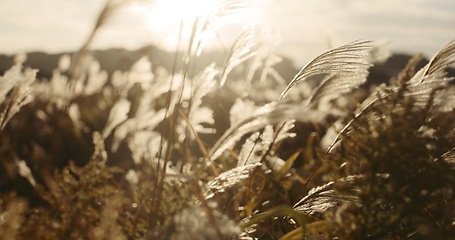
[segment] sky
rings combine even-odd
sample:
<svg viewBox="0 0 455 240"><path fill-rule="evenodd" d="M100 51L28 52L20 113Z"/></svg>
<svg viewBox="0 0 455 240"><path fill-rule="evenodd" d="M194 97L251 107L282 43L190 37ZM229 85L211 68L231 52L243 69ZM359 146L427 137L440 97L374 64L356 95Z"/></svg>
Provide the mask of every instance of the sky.
<svg viewBox="0 0 455 240"><path fill-rule="evenodd" d="M355 0L252 0L251 7L247 14L238 17L244 21L256 21L258 26L258 38L265 41L279 53L291 58L298 64L303 64L328 49L358 39L382 41L388 43L393 51L411 54L422 53L428 57L432 56L440 49L455 38L455 0L385 0L377 1ZM89 34L105 0L1 0L0 5L0 54L12 54L33 51L45 51L50 52L75 51L81 46ZM124 9L115 14L96 36L91 46L96 49L113 47L138 48L145 44L153 44L171 51L176 49L179 30L179 26L190 27L193 18L200 11L206 10L208 5L213 4L213 0L141 0L149 2L145 5L135 6ZM246 22L240 22L220 30L220 38L215 38L206 48L215 48L229 45L236 34Z"/></svg>

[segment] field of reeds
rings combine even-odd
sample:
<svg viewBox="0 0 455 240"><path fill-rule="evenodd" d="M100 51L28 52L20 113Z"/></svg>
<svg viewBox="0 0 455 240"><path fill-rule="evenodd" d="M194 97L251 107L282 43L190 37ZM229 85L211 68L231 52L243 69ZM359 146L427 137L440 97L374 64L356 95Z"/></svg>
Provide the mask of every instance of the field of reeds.
<svg viewBox="0 0 455 240"><path fill-rule="evenodd" d="M281 60L278 55L262 50L254 41L255 25L246 24L228 50L223 65L212 64L196 74L193 70L208 32L223 27L236 12L242 10L244 1L226 0L210 14L196 19L184 57L176 57L175 61L183 65L182 71L152 70L149 59L141 58L128 72L117 71L110 76L90 57L89 44L105 21L123 5L110 0L101 13L89 38L74 56L63 56L51 79L36 79L36 70L22 67L20 59L0 79L0 239L336 239L453 239L455 232L455 89L445 71L455 60L455 41L443 46L424 68L415 69L421 57L417 54L400 73L385 84L369 88L363 87L371 66L377 61L378 49L372 41L355 40L316 56L291 79L282 79L272 66ZM239 68L242 77L233 78L231 73Z"/></svg>

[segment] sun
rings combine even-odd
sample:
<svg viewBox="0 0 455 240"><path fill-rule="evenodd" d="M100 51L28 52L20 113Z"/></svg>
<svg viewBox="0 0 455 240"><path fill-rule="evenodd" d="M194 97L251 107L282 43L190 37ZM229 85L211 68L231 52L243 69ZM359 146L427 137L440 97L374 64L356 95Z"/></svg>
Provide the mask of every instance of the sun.
<svg viewBox="0 0 455 240"><path fill-rule="evenodd" d="M191 21L197 17L207 14L216 7L216 5L221 1L217 0L156 0L155 3L159 9L165 13L167 18L168 17L173 19L177 19L181 21Z"/></svg>
<svg viewBox="0 0 455 240"><path fill-rule="evenodd" d="M132 10L137 14L141 15L143 20L143 24L147 31L151 32L154 37L153 42L168 50L176 49L174 48L182 42L179 43L179 34L181 34L183 41L188 38L194 26L195 21L200 20L216 11L227 0L154 0L147 6L139 6ZM233 22L245 22L253 15L249 7L246 7L247 11L235 15ZM221 36L222 32L217 29L217 36ZM207 46L217 43L206 42ZM208 36L216 34L213 33L209 33ZM227 39L235 37L230 35ZM247 3L250 1L244 1ZM247 4L246 6L251 6Z"/></svg>
<svg viewBox="0 0 455 240"><path fill-rule="evenodd" d="M158 29L179 26L182 22L186 25L192 24L196 18L201 17L209 13L215 9L217 5L222 0L154 0L147 9L142 9L145 19L145 24L155 29L158 28Z"/></svg>

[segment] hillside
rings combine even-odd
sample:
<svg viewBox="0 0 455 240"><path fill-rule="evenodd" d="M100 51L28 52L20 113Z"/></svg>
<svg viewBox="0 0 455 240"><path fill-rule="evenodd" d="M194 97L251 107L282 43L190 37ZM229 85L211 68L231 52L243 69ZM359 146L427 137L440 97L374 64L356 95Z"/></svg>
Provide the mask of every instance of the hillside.
<svg viewBox="0 0 455 240"><path fill-rule="evenodd" d="M97 50L93 51L93 56L99 61L101 69L106 70L110 76L115 70L126 71L139 59L144 56L148 56L154 69L158 66L163 67L168 70L171 70L175 53L168 52L154 46L148 46L132 51L114 48L105 50ZM372 84L376 84L388 81L392 77L397 75L401 69L403 69L408 61L413 56L400 53L394 54L383 63L375 65L370 69L370 73L367 85ZM27 59L24 65L31 68L40 69L36 78L50 78L53 70L57 66L59 58L64 54L70 54L66 52L54 54L50 54L42 52L31 52L27 54ZM220 51L213 51L203 53L198 60L195 70L196 73L212 63L222 64L224 54ZM287 80L291 80L301 66L296 66L292 60L283 56L283 60L274 67L283 78ZM0 55L0 75L12 66L14 59L13 55ZM416 66L419 68L423 67L429 61L425 58ZM448 76L455 76L455 69L448 69ZM177 64L177 71L182 67ZM178 56L180 59L183 53L179 53Z"/></svg>

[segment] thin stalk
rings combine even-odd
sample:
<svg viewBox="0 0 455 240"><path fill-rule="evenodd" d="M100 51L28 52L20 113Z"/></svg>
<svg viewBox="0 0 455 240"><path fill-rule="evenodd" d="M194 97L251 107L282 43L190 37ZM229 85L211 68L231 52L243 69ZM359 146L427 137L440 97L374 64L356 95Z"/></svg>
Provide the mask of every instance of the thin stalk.
<svg viewBox="0 0 455 240"><path fill-rule="evenodd" d="M206 159L209 159L209 154L207 149L197 133L189 121L189 120L180 107L178 110L180 115L185 121L187 124L187 126L194 136L199 147L203 154ZM219 172L212 161L208 161L210 162L210 166L212 170L215 174L217 177L220 173Z"/></svg>
<svg viewBox="0 0 455 240"><path fill-rule="evenodd" d="M167 93L166 106L163 122L168 118L169 111L172 98L173 94L172 89L173 84L174 84L178 58L178 56L180 49L180 45L182 37L183 27L183 21L181 21L178 35L177 48L174 57L172 68L172 75L169 86L169 89ZM155 201L154 208L157 212L161 202L162 192L164 181L164 177L166 170L167 165L165 160L163 164L163 168L161 172L162 175L157 174L157 179L155 185L153 196L157 196L157 200ZM162 157L162 154L164 146L164 133L160 137L160 142L158 155L157 164L156 168L158 173L160 169L160 165ZM172 140L168 139L168 143L166 148L165 159L170 155L170 149L172 145ZM172 118L169 123L169 132L168 136L171 138L172 133L171 132L173 128L173 122Z"/></svg>
<svg viewBox="0 0 455 240"><path fill-rule="evenodd" d="M266 212L260 213L251 217L247 221L240 223L240 228L245 229L255 224L257 224L265 220L271 219L275 217L289 216L290 217L294 219L302 229L303 233L307 232L306 229L306 221L302 214L295 210L291 207L286 205L281 205L283 206L278 206L271 209Z"/></svg>

